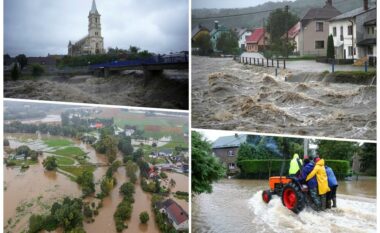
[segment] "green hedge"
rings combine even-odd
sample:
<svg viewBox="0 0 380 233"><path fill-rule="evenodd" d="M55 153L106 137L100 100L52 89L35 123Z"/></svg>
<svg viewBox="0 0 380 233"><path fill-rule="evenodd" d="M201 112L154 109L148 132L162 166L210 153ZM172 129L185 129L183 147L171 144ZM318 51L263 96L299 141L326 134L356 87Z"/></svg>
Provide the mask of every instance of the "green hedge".
<svg viewBox="0 0 380 233"><path fill-rule="evenodd" d="M287 175L289 168L290 160L282 160L277 159L273 160L246 160L238 162L239 167L241 172L240 175L243 178L247 178L266 179L272 176L280 175L283 162L284 162L283 175ZM347 176L348 176L349 172L349 161L341 160L326 160L326 165L332 168L335 174L338 179L342 179Z"/></svg>

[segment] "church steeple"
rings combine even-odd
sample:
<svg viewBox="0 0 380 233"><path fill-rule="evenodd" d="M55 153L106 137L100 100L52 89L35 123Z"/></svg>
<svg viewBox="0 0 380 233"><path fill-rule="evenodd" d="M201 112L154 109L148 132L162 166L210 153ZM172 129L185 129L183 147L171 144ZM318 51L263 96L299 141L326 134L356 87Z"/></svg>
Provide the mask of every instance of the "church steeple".
<svg viewBox="0 0 380 233"><path fill-rule="evenodd" d="M99 14L97 10L96 4L95 0L93 0L92 5L92 7L90 11L90 14Z"/></svg>

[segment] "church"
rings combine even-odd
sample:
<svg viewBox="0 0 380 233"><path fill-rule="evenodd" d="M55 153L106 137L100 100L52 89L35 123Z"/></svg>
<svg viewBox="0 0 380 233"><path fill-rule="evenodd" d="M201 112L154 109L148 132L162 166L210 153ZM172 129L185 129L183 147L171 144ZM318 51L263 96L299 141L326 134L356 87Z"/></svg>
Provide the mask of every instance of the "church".
<svg viewBox="0 0 380 233"><path fill-rule="evenodd" d="M93 0L92 5L88 18L89 22L88 31L88 35L83 38L75 43L69 42L68 49L68 56L75 56L95 54L101 54L105 53L104 46L103 38L101 35L101 30L100 15L97 9L95 0Z"/></svg>

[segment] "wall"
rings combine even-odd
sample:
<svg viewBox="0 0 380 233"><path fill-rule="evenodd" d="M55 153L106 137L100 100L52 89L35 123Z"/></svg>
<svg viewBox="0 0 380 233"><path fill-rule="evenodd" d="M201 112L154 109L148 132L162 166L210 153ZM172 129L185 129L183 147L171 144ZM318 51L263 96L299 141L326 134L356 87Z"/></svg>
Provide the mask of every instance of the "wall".
<svg viewBox="0 0 380 233"><path fill-rule="evenodd" d="M327 48L327 40L329 33L329 24L327 21L323 20L318 20L316 21L314 20L309 22L306 26L301 26L301 30L300 34L301 38L301 42L299 47L300 53L301 56L305 56L309 55L316 56L326 56ZM322 49L316 49L315 46L315 41L324 41L324 48ZM316 22L323 22L323 31L321 32L317 32L316 29Z"/></svg>

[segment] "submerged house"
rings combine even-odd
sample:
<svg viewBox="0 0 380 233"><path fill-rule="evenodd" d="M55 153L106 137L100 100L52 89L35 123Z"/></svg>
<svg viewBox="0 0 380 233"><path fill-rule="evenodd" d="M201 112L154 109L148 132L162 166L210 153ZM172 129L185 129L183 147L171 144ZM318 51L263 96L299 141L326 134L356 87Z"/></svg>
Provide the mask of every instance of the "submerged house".
<svg viewBox="0 0 380 233"><path fill-rule="evenodd" d="M160 202L156 204L156 208L162 213L166 214L167 216L169 221L177 231L185 230L188 229L188 220L189 222L188 214L180 205L173 200L171 199L167 199L166 201Z"/></svg>

